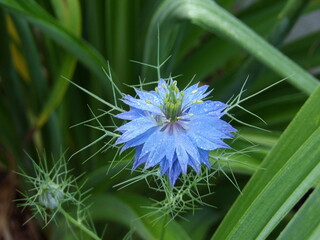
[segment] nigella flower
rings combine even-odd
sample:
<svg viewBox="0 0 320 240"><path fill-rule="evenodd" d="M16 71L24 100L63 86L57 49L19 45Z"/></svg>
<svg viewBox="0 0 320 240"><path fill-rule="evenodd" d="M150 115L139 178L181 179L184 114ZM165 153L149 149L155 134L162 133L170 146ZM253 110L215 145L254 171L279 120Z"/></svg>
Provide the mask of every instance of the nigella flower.
<svg viewBox="0 0 320 240"><path fill-rule="evenodd" d="M121 119L129 120L129 122L116 129L123 134L117 139L116 144L120 144L125 143L121 150L121 152L131 147L135 147L136 151L134 159L133 170L143 163L145 169L155 166L159 164L161 169L161 174L167 174L171 183L172 187L181 173L186 174L188 166L191 166L198 174L201 170L201 164L205 164L210 169L209 155L209 151L229 147L229 146L221 140L234 137L231 133L237 131L230 124L220 119L223 115L223 111L228 105L218 101L202 100L212 92L206 92L209 86L205 85L200 87L198 83L183 91L179 91L176 81L171 80L167 82L161 78L155 90L148 92L135 89L139 98L135 98L129 95L125 95L122 101L130 106L130 111L118 114L117 117Z"/></svg>

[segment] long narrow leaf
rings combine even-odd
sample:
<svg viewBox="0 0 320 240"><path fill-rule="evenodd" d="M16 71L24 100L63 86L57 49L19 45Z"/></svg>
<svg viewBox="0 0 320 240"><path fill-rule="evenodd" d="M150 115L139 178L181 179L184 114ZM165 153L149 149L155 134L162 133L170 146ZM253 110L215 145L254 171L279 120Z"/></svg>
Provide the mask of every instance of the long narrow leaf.
<svg viewBox="0 0 320 240"><path fill-rule="evenodd" d="M315 190L307 200L302 207L294 217L278 238L282 240L295 239L315 239L313 240L319 239L320 233L320 187L317 187Z"/></svg>
<svg viewBox="0 0 320 240"><path fill-rule="evenodd" d="M311 96L285 131L280 138L278 142L264 160L260 170L254 175L245 188L241 196L237 200L225 218L212 239L264 239L273 229L285 215L293 206L314 183L319 176L320 166L319 160L320 156L319 146L320 136L320 113L318 109L320 94L320 87Z"/></svg>
<svg viewBox="0 0 320 240"><path fill-rule="evenodd" d="M223 9L213 1L205 0L176 0L172 1L165 1L156 13L149 28L148 37L147 36L145 58L148 62L153 55L152 52L154 48L154 44L156 36L157 26L161 23L164 28L171 25L179 19L186 19L208 31L216 33L239 45L283 77L288 77L288 80L295 86L301 90L309 94L314 90L319 83L316 79L305 71L290 59L277 50L228 12Z"/></svg>
<svg viewBox="0 0 320 240"><path fill-rule="evenodd" d="M102 67L106 69L108 68L105 60L101 54L97 51L89 44L82 39L77 37L60 24L59 22L52 17L38 5L33 1L24 1L0 0L0 4L12 12L17 13L26 18L31 22L40 28L43 32L47 34L54 40L69 52L78 58L78 60L88 67L93 72L99 77L102 82L104 82L106 78L102 70ZM112 91L107 86L103 85L107 92Z"/></svg>

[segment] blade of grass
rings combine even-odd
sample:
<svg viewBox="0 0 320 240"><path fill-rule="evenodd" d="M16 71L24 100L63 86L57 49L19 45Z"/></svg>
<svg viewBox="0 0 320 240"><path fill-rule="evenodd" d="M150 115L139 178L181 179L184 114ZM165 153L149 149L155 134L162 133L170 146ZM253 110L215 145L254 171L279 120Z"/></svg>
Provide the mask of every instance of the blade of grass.
<svg viewBox="0 0 320 240"><path fill-rule="evenodd" d="M219 227L212 239L232 239L236 238L245 239L264 239L272 230L293 206L314 183L319 176L320 165L319 161L320 153L318 149L320 138L320 113L317 109L320 95L320 86L309 98L289 126L281 136L278 142L264 160L261 166L262 169L257 171L246 186L242 194L236 201Z"/></svg>
<svg viewBox="0 0 320 240"><path fill-rule="evenodd" d="M282 240L291 239L313 239L315 240L319 238L320 234L320 217L319 219L320 213L320 186L318 186L307 200L295 215L280 235L278 239Z"/></svg>
<svg viewBox="0 0 320 240"><path fill-rule="evenodd" d="M112 94L111 88L108 88L105 83L105 76L101 68L107 69L107 65L106 61L100 53L84 40L75 36L58 22L57 20L52 17L44 10L34 1L20 1L4 0L0 0L0 4L10 11L18 14L22 16L27 19L41 29L43 32L47 34L55 41L67 51L77 57L77 59L90 69L91 71L97 75L101 82L101 87L111 94Z"/></svg>
<svg viewBox="0 0 320 240"><path fill-rule="evenodd" d="M318 80L309 74L287 57L277 50L246 26L229 13L217 5L215 2L207 0L200 1L190 0L176 0L174 1L165 1L155 14L150 25L146 43L145 59L149 59L150 54L154 48L154 39L156 39L157 27L160 24L164 28L170 24L171 25L178 19L186 19L208 31L213 32L239 45L283 77L289 77L288 81L299 89L310 95L319 83Z"/></svg>
<svg viewBox="0 0 320 240"><path fill-rule="evenodd" d="M73 75L75 68L77 60L75 57L68 53L65 53L63 57L62 56L63 61L60 65L60 70L57 78L55 81L53 89L50 93L43 108L36 121L36 127L40 129L52 113L61 102L64 97L70 83L64 79L60 77L61 75L67 77L65 78L71 79ZM60 1L51 1L54 8L56 14L63 25L71 32L76 36L81 37L81 14L79 2L78 0L69 0L64 2Z"/></svg>
<svg viewBox="0 0 320 240"><path fill-rule="evenodd" d="M305 8L308 4L308 1L302 0L288 0L287 2L276 18L276 22L273 27L272 31L268 34L267 38L268 42L278 48L280 47L288 34ZM249 86L258 79L258 75L260 75L262 70L263 70L264 66L253 57L249 57L246 61L245 60L239 69L234 75L231 79L234 78L233 84L228 84L226 88L223 92L229 91L227 95L232 95L235 90L241 88L241 81L235 81L238 79L245 79L249 74L248 84Z"/></svg>

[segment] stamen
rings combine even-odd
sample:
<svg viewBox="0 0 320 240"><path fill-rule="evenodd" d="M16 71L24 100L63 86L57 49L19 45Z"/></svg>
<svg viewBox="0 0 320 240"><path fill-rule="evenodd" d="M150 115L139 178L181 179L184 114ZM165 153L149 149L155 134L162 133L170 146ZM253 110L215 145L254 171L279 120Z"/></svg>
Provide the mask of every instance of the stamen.
<svg viewBox="0 0 320 240"><path fill-rule="evenodd" d="M177 85L177 81L173 81L168 87L166 84L167 93L166 91L165 97L163 100L163 108L163 112L168 120L172 123L176 122L181 114L181 111L184 93L179 91L179 89L175 86Z"/></svg>

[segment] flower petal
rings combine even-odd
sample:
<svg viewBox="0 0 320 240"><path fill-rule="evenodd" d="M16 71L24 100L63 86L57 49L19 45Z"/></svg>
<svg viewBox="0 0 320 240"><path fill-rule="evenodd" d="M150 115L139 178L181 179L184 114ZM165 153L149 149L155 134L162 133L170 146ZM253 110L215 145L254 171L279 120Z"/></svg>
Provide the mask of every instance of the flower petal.
<svg viewBox="0 0 320 240"><path fill-rule="evenodd" d="M215 141L211 141L207 138L201 135L194 134L193 132L189 132L190 136L197 145L200 148L204 150L213 150L221 148L230 148L228 145L221 140L219 139L215 139Z"/></svg>
<svg viewBox="0 0 320 240"><path fill-rule="evenodd" d="M146 168L152 167L159 163L165 156L166 150L167 147L168 149L167 140L167 135L163 132L159 130L158 130L151 135L146 142L142 150L143 154L142 155L146 153L144 152L149 152L149 155L148 160L146 163Z"/></svg>
<svg viewBox="0 0 320 240"><path fill-rule="evenodd" d="M180 145L182 149L183 147L187 153L194 159L194 161L199 163L200 165L200 156L197 148L190 138L189 137L187 133L189 133L188 132L181 128L177 127L174 137L175 136L176 145ZM190 158L188 155L187 160Z"/></svg>
<svg viewBox="0 0 320 240"><path fill-rule="evenodd" d="M157 127L152 127L145 132L134 138L126 142L124 146L122 148L120 152L120 154L127 149L131 147L134 147L145 143L145 142L153 132L157 130Z"/></svg>
<svg viewBox="0 0 320 240"><path fill-rule="evenodd" d="M142 145L138 146L136 149L136 153L134 159L134 163L132 169L132 171L136 169L136 168L142 164L147 161L148 157L148 155L144 156L145 157L140 158L141 151L142 149Z"/></svg>
<svg viewBox="0 0 320 240"><path fill-rule="evenodd" d="M124 99L121 100L128 105L137 109L148 111L152 113L159 114L163 113L162 112L159 107L151 103L147 103L146 101L141 99L137 99L129 95L125 95Z"/></svg>
<svg viewBox="0 0 320 240"><path fill-rule="evenodd" d="M213 101L207 100L209 101L206 101L201 104L196 104L192 105L189 111L189 113L191 113L195 115L205 114L209 116L214 116L219 118L223 116L224 115L220 112L222 111L227 107L229 106L219 101Z"/></svg>
<svg viewBox="0 0 320 240"><path fill-rule="evenodd" d="M143 117L136 119L124 125L117 129L117 131L125 132L117 139L117 140L115 144L120 144L129 141L143 133L149 129L153 127L157 127L157 125L150 119L146 117Z"/></svg>
<svg viewBox="0 0 320 240"><path fill-rule="evenodd" d="M151 103L155 105L160 106L160 98L156 96L154 91L148 92L135 89L135 91L140 98L142 100L146 101L146 100L151 102Z"/></svg>
<svg viewBox="0 0 320 240"><path fill-rule="evenodd" d="M186 150L183 146L179 145L177 145L176 148L176 155L182 171L185 175L187 172L187 168L189 160L189 157L186 151Z"/></svg>
<svg viewBox="0 0 320 240"><path fill-rule="evenodd" d="M236 130L229 124L222 120L217 118L207 117L196 117L194 116L190 118L191 120L188 124L188 131L192 131L195 134L204 136L209 139L214 139L219 138L221 139L233 137L233 134L230 133Z"/></svg>
<svg viewBox="0 0 320 240"><path fill-rule="evenodd" d="M199 149L200 158L202 163L204 163L210 170L211 165L209 159L209 151L204 150L199 148L198 151Z"/></svg>
<svg viewBox="0 0 320 240"><path fill-rule="evenodd" d="M137 109L133 107L130 108L132 109L128 110L130 111L124 112L116 115L114 116L120 119L129 120L133 120L137 118L139 118L143 116L145 116L145 112L139 109Z"/></svg>
<svg viewBox="0 0 320 240"><path fill-rule="evenodd" d="M170 170L168 174L170 183L173 187L177 179L181 173L181 166L180 164L176 159L173 164L173 166L171 170Z"/></svg>

